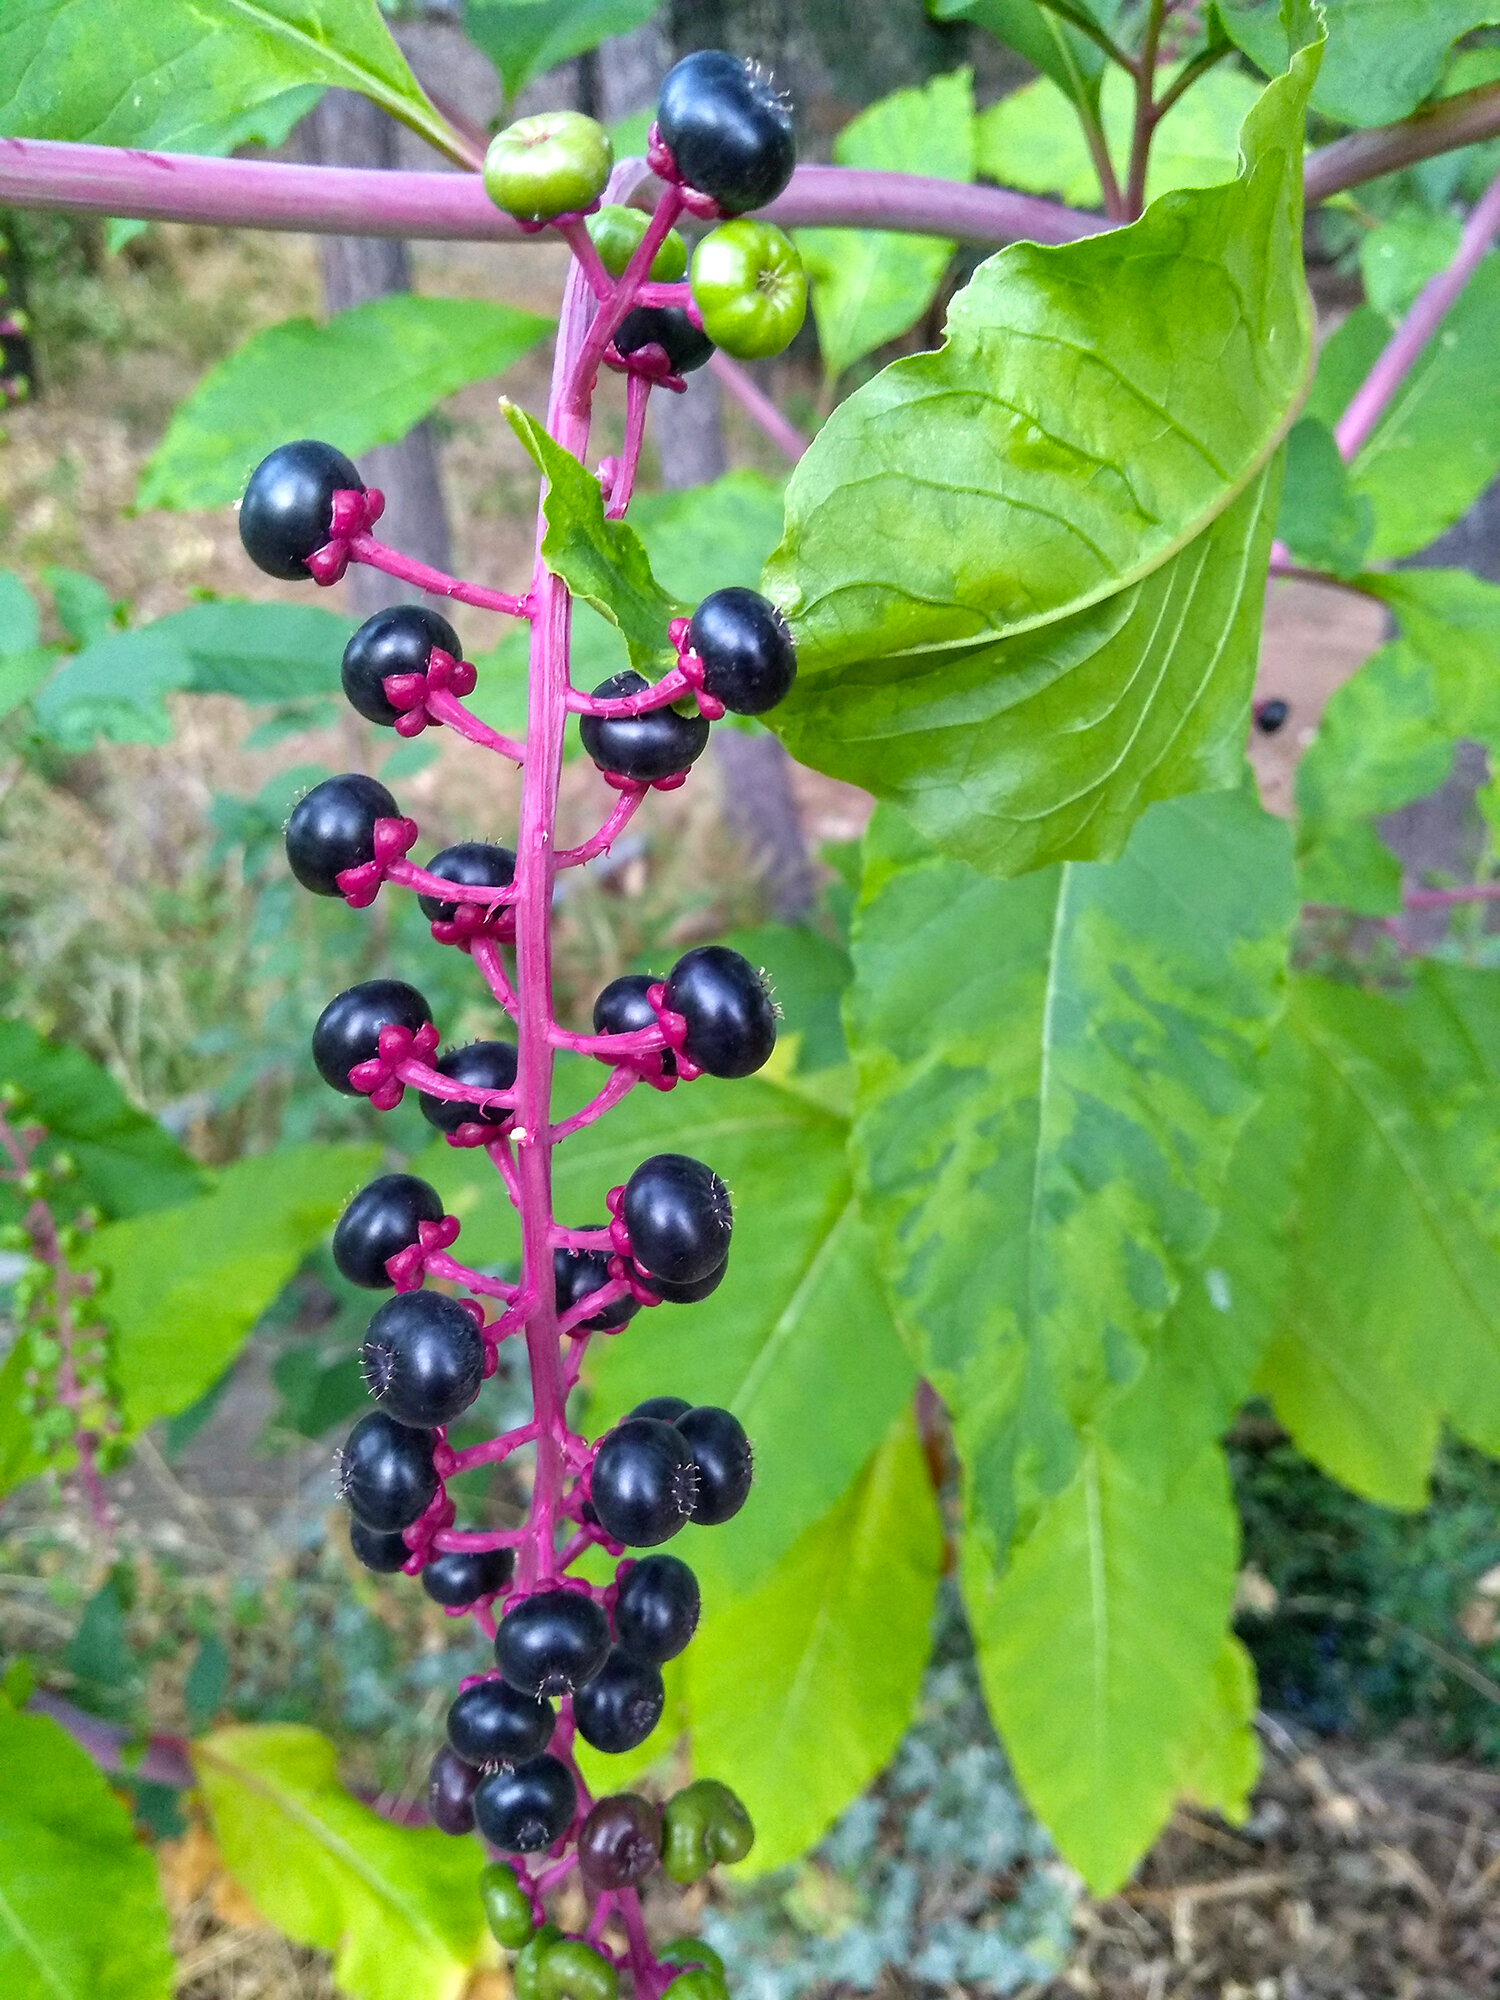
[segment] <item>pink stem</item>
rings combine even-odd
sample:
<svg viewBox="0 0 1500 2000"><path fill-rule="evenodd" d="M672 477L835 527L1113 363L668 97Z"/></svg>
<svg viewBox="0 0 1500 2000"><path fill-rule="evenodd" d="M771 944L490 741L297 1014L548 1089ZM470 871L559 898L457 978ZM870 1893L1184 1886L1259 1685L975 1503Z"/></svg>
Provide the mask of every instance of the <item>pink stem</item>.
<svg viewBox="0 0 1500 2000"><path fill-rule="evenodd" d="M386 880L421 894L440 897L447 903L468 903L492 911L510 904L515 900L515 885L480 886L459 884L420 868L401 857L385 865Z"/></svg>
<svg viewBox="0 0 1500 2000"><path fill-rule="evenodd" d="M513 1206L519 1211L521 1204L521 1192L519 1176L510 1146L509 1135L502 1133L497 1139L486 1146L485 1150L500 1176ZM523 1286L530 1297L523 1270Z"/></svg>
<svg viewBox="0 0 1500 2000"><path fill-rule="evenodd" d="M424 705L434 720L445 724L469 741L489 749L519 765L525 760L525 746L487 726L448 690L439 690L424 696Z"/></svg>
<svg viewBox="0 0 1500 2000"><path fill-rule="evenodd" d="M525 617L530 616L530 599L465 582L404 555L367 534L356 534L348 539L350 559L374 568L433 594L510 616Z"/></svg>
<svg viewBox="0 0 1500 2000"><path fill-rule="evenodd" d="M552 1142L556 1144L595 1122L623 1099L640 1080L639 1072L623 1064L614 1070L608 1082L590 1102L566 1119L552 1127Z"/></svg>
<svg viewBox="0 0 1500 2000"><path fill-rule="evenodd" d="M452 1471L443 1476L481 1466L500 1463L518 1449L536 1440L537 1430L534 1422L512 1432L470 1447L451 1450Z"/></svg>
<svg viewBox="0 0 1500 2000"><path fill-rule="evenodd" d="M637 1892L631 1888L617 1893L616 1904L626 1933L628 1949L627 1957L638 2000L656 2000L663 1987L661 1970L651 1950Z"/></svg>
<svg viewBox="0 0 1500 2000"><path fill-rule="evenodd" d="M739 404L775 446L794 464L806 451L810 442L785 416L773 400L762 391L745 368L719 350L715 350L708 363L709 368L732 398Z"/></svg>
<svg viewBox="0 0 1500 2000"><path fill-rule="evenodd" d="M1404 907L1412 909L1456 907L1468 903L1490 901L1500 899L1500 882L1492 882L1447 889L1413 890L1405 893L1402 899Z"/></svg>
<svg viewBox="0 0 1500 2000"><path fill-rule="evenodd" d="M605 518L613 520L623 517L632 496L643 443L646 413L652 384L648 377L633 372L627 379L627 419L622 453L608 499Z"/></svg>
<svg viewBox="0 0 1500 2000"><path fill-rule="evenodd" d="M632 253L624 273L608 299L602 301L578 349L557 401L556 412L549 408L549 427L560 444L562 428L578 433L586 445L590 418L590 403L603 355L628 310L656 255L683 208L683 195L677 187L664 187L644 234ZM572 455L583 458L582 444Z"/></svg>
<svg viewBox="0 0 1500 2000"><path fill-rule="evenodd" d="M536 1890L539 1895L544 1895L564 1881L577 1865L576 1851L570 1850L567 1854L551 1864L541 1872L536 1881Z"/></svg>
<svg viewBox="0 0 1500 2000"><path fill-rule="evenodd" d="M478 1109L514 1109L517 1093L512 1090L476 1091L419 1061L403 1061L395 1066L395 1073L403 1083L442 1101L471 1105Z"/></svg>
<svg viewBox="0 0 1500 2000"><path fill-rule="evenodd" d="M569 712L608 718L626 718L652 712L697 691L694 683L680 666L669 669L657 682L634 694L615 697L596 697L571 687L566 694Z"/></svg>
<svg viewBox="0 0 1500 2000"><path fill-rule="evenodd" d="M641 786L622 791L608 817L595 835L579 846L559 851L554 858L559 869L583 865L606 852L633 816L646 795L647 787Z"/></svg>
<svg viewBox="0 0 1500 2000"><path fill-rule="evenodd" d="M570 1031L554 1026L552 1036L555 1047L571 1052L613 1061L659 1053L669 1046L661 1027L652 1027L619 1034L588 1034Z"/></svg>
<svg viewBox="0 0 1500 2000"><path fill-rule="evenodd" d="M493 996L502 1009L513 1018L517 1015L519 1003L495 942L487 938L477 938L470 944L470 956L479 968Z"/></svg>
<svg viewBox="0 0 1500 2000"><path fill-rule="evenodd" d="M1498 174L1467 219L1456 254L1447 268L1426 283L1335 427L1335 439L1343 459L1349 463L1364 445L1398 389L1470 279L1500 228L1500 178Z"/></svg>
<svg viewBox="0 0 1500 2000"><path fill-rule="evenodd" d="M429 1275L458 1284L480 1295L511 1302L517 1298L517 1287L499 1279L487 1277L458 1262L443 1252L429 1252L425 1258L425 1268Z"/></svg>
<svg viewBox="0 0 1500 2000"><path fill-rule="evenodd" d="M560 1332L569 1334L608 1306L631 1294L631 1287L623 1280L612 1280L568 1309L559 1322ZM571 1371L575 1362L581 1367L582 1351L587 1341L581 1341L576 1344L568 1364Z"/></svg>
<svg viewBox="0 0 1500 2000"><path fill-rule="evenodd" d="M554 1224L550 1233L550 1239L553 1247L580 1250L612 1249L612 1240L608 1228L572 1228ZM591 1317L598 1308L599 1293L589 1295L592 1302L583 1317Z"/></svg>
<svg viewBox="0 0 1500 2000"><path fill-rule="evenodd" d="M559 234L566 240L596 300L603 300L612 289L614 281L602 262L583 218L577 217L567 222L555 225Z"/></svg>
<svg viewBox="0 0 1500 2000"><path fill-rule="evenodd" d="M503 1531L462 1531L449 1528L436 1530L431 1537L433 1548L445 1553L483 1553L505 1548L516 1548L524 1552L529 1543L531 1531L527 1526L519 1529Z"/></svg>

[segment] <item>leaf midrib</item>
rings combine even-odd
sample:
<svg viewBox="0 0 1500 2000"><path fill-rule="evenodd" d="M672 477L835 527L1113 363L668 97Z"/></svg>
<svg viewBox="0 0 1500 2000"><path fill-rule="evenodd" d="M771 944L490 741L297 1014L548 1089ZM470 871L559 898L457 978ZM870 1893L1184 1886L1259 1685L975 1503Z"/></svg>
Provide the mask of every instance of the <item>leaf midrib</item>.
<svg viewBox="0 0 1500 2000"><path fill-rule="evenodd" d="M75 1991L61 1982L5 1894L0 1889L0 1917L25 1955L29 1959L52 1993L58 1996L58 2000L76 2000Z"/></svg>

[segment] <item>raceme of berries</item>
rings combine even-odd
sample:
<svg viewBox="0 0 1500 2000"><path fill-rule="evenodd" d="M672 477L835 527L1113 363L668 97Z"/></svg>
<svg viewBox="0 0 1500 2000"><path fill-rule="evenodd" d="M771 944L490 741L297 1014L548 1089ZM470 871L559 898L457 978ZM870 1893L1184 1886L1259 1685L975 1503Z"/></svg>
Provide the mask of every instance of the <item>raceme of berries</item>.
<svg viewBox="0 0 1500 2000"><path fill-rule="evenodd" d="M797 673L794 640L774 606L748 589L717 590L660 636L672 665L655 684L629 670L587 693L571 684L566 586L539 558L519 595L441 575L376 539L384 499L333 446L304 440L276 450L252 475L239 514L244 548L272 576L333 584L353 561L386 570L459 614L492 613L530 623L529 726L524 744L501 735L464 703L478 681L457 626L426 606L398 605L364 622L345 647L341 681L357 714L405 736L434 725L521 766L521 813L505 844L479 831L418 862L420 831L385 785L358 771L324 780L294 807L285 832L289 867L307 889L362 910L383 894L416 894L436 949L462 952L493 1009L493 1025L449 1046L419 985L391 975L365 980L330 999L312 1033L315 1067L333 1090L391 1110L409 1090L447 1144L484 1150L519 1216L522 1256L515 1276L469 1261L461 1224L429 1181L385 1172L352 1195L333 1237L337 1268L353 1283L387 1295L371 1315L360 1356L375 1408L356 1423L337 1460L353 1558L375 1574L407 1573L448 1616L472 1618L494 1649L495 1669L455 1689L429 1778L431 1820L458 1836L475 1830L492 1851L478 1888L493 1935L512 1952L517 2000L614 2000L623 1973L640 2000L727 2000L719 1962L693 1938L653 1953L638 1896L659 1868L683 1882L749 1849L751 1824L732 1792L703 1779L661 1804L631 1792L593 1800L574 1756L577 1739L606 1754L633 1751L658 1727L666 1704L661 1668L691 1644L700 1614L698 1583L686 1562L651 1551L686 1525L728 1522L751 1490L751 1445L733 1413L668 1395L647 1400L591 1447L565 1414L596 1337L649 1339L656 1305L690 1306L722 1284L731 1260L732 1200L710 1162L667 1151L639 1162L593 1220L553 1214L551 1153L641 1084L663 1091L759 1070L776 1045L776 1013L763 975L741 955L713 945L687 950L665 976L626 975L599 993L589 1033L566 1029L553 1014L550 923L559 873L602 855L653 789L681 785L725 710L758 715L786 696ZM794 164L790 114L764 75L738 58L710 51L680 62L664 87L650 153L663 187L651 214L622 206L606 134L575 112L521 119L490 144L485 186L526 229L550 230L571 252L547 422L554 444L586 464L599 369L625 371L631 416L623 452L600 475L620 514L635 482L649 397L713 354L778 352L799 324L806 287L794 248L768 224L724 220L776 195ZM522 1452L533 1460L525 1521L510 1528L463 1525L451 1481ZM607 785L594 838L559 851L556 786L569 714ZM534 1407L526 1424L473 1442L478 1393L508 1339L525 1343ZM553 1063L564 1048L606 1064L608 1081L577 1113L553 1117ZM591 1912L584 1937L563 1934L545 1900L575 1869ZM581 1558L601 1547L616 1561L608 1586L578 1575ZM716 222L688 271L682 216Z"/></svg>

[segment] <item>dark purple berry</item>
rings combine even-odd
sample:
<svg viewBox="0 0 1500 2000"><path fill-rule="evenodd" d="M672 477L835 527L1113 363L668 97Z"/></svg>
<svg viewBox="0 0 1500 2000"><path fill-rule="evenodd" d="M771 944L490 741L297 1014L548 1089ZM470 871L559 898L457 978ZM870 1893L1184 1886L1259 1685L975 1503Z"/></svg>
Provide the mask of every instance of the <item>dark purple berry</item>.
<svg viewBox="0 0 1500 2000"><path fill-rule="evenodd" d="M511 885L514 876L515 856L511 849L495 843L471 841L458 843L440 852L426 864L426 871L461 887L482 888L502 888ZM447 901L429 893L418 896L418 903L423 915L431 922L452 922L463 898Z"/></svg>
<svg viewBox="0 0 1500 2000"><path fill-rule="evenodd" d="M359 1192L347 1206L333 1234L332 1253L339 1271L349 1282L370 1289L389 1289L393 1282L385 1267L389 1258L418 1243L420 1222L440 1222L444 1213L441 1197L428 1183L410 1174L382 1175Z"/></svg>
<svg viewBox="0 0 1500 2000"><path fill-rule="evenodd" d="M484 1344L473 1316L456 1300L440 1293L418 1290L398 1295L382 1305L372 1317L360 1352L365 1382L386 1413L401 1423L424 1429L449 1423L475 1400L483 1377Z"/></svg>
<svg viewBox="0 0 1500 2000"><path fill-rule="evenodd" d="M763 207L786 187L796 162L795 137L790 110L766 73L750 62L721 50L700 50L681 59L666 76L659 95L656 124L661 139L670 150L679 173L690 186L709 195L731 214Z"/></svg>
<svg viewBox="0 0 1500 2000"><path fill-rule="evenodd" d="M447 1052L431 1066L453 1081L477 1091L506 1091L514 1086L517 1069L516 1046L505 1041L477 1042ZM502 1106L481 1107L475 1104L441 1098L428 1093L419 1093L419 1105L425 1119L440 1131L454 1133L463 1123L476 1123L498 1127L508 1122L513 1114Z"/></svg>
<svg viewBox="0 0 1500 2000"><path fill-rule="evenodd" d="M629 974L618 977L601 990L594 1004L592 1019L595 1033L612 1035L634 1033L657 1026L657 1015L648 997L649 987L659 983L654 975ZM675 1054L668 1048L658 1058L660 1074L676 1074Z"/></svg>
<svg viewBox="0 0 1500 2000"><path fill-rule="evenodd" d="M695 711L685 716L669 705L638 716L610 718L584 715L579 726L583 747L599 769L642 783L686 771L707 746L710 724ZM639 693L649 685L643 676L628 668L608 679L593 690L597 697L614 699Z"/></svg>
<svg viewBox="0 0 1500 2000"><path fill-rule="evenodd" d="M354 710L376 725L392 726L402 713L389 702L383 686L384 679L393 675L426 674L434 646L457 660L462 657L461 642L450 623L425 606L402 604L382 609L358 628L345 647L341 671L343 690Z"/></svg>
<svg viewBox="0 0 1500 2000"><path fill-rule="evenodd" d="M590 1498L608 1537L626 1547L654 1547L682 1529L692 1514L697 1495L697 1479L690 1448L674 1425L650 1418L628 1418L605 1436L597 1448L590 1476Z"/></svg>
<svg viewBox="0 0 1500 2000"><path fill-rule="evenodd" d="M636 1267L638 1278L662 1303L679 1304L691 1304L701 1302L719 1287L727 1273L728 1261L727 1257L703 1278L681 1283L674 1283Z"/></svg>
<svg viewBox="0 0 1500 2000"><path fill-rule="evenodd" d="M473 1798L481 1773L455 1755L451 1748L444 1746L436 1754L431 1765L429 1783L429 1810L433 1823L440 1831L452 1835L462 1835L472 1831L475 1821Z"/></svg>
<svg viewBox="0 0 1500 2000"><path fill-rule="evenodd" d="M514 1551L507 1547L489 1551L455 1552L440 1553L422 1567L421 1580L424 1591L435 1603L452 1608L462 1608L499 1591L510 1581L515 1565Z"/></svg>
<svg viewBox="0 0 1500 2000"><path fill-rule="evenodd" d="M728 1192L720 1178L699 1160L676 1154L661 1154L648 1158L633 1172L623 1191L620 1214L626 1225L635 1262L650 1278L659 1277L677 1286L708 1277L728 1257L733 1214Z"/></svg>
<svg viewBox="0 0 1500 2000"><path fill-rule="evenodd" d="M379 1574L395 1574L403 1568L411 1553L400 1531L376 1531L367 1527L357 1517L350 1521L350 1547L357 1559L365 1568Z"/></svg>
<svg viewBox="0 0 1500 2000"><path fill-rule="evenodd" d="M679 1397L663 1395L647 1399L627 1411L627 1418L649 1418L673 1424L692 1407L689 1401Z"/></svg>
<svg viewBox="0 0 1500 2000"><path fill-rule="evenodd" d="M554 1277L557 1311L561 1315L610 1282L608 1268L610 1257L608 1252L559 1248L554 1251ZM639 1310L638 1302L627 1294L580 1324L579 1331L615 1331L626 1324Z"/></svg>
<svg viewBox="0 0 1500 2000"><path fill-rule="evenodd" d="M694 1635L700 1614L700 1595L697 1579L687 1564L670 1555L651 1554L629 1566L620 1577L615 1610L615 1629L620 1646L633 1657L658 1666L682 1653Z"/></svg>
<svg viewBox="0 0 1500 2000"><path fill-rule="evenodd" d="M682 375L702 367L713 356L714 344L683 308L673 306L637 306L627 313L615 333L613 343L618 354L625 358L652 344L662 349L672 373Z"/></svg>
<svg viewBox="0 0 1500 2000"><path fill-rule="evenodd" d="M556 1714L549 1701L522 1693L500 1679L478 1681L457 1695L448 1711L447 1730L450 1745L464 1761L483 1767L522 1762L542 1752L550 1741Z"/></svg>
<svg viewBox="0 0 1500 2000"><path fill-rule="evenodd" d="M1256 727L1263 735L1275 734L1284 726L1290 715L1290 704L1282 698L1271 698L1254 704L1253 716Z"/></svg>
<svg viewBox="0 0 1500 2000"><path fill-rule="evenodd" d="M723 946L709 945L691 949L674 965L665 985L665 1007L681 1016L687 1025L683 1053L703 1071L722 1078L741 1078L761 1068L773 1052L777 1033L775 1011L760 973L741 954Z"/></svg>
<svg viewBox="0 0 1500 2000"><path fill-rule="evenodd" d="M572 1774L558 1758L544 1753L511 1768L504 1768L481 1779L473 1798L474 1815L483 1836L494 1846L507 1852L530 1853L547 1849L566 1831L577 1808L577 1793Z"/></svg>
<svg viewBox="0 0 1500 2000"><path fill-rule="evenodd" d="M634 1658L617 1647L611 1652L601 1672L574 1697L574 1716L580 1734L592 1747L608 1754L620 1754L637 1747L651 1735L662 1715L666 1696L660 1672L654 1665Z"/></svg>
<svg viewBox="0 0 1500 2000"><path fill-rule="evenodd" d="M307 559L331 539L333 495L340 490L364 492L365 488L355 465L342 453L326 443L304 440L282 445L262 461L251 476L238 514L241 542L254 564L270 575L287 581L308 579Z"/></svg>
<svg viewBox="0 0 1500 2000"><path fill-rule="evenodd" d="M731 1519L743 1507L752 1483L753 1453L744 1429L730 1411L712 1406L698 1406L675 1420L675 1427L689 1447L699 1477L692 1519L701 1525L718 1525Z"/></svg>
<svg viewBox="0 0 1500 2000"><path fill-rule="evenodd" d="M379 978L355 986L338 995L323 1011L315 1025L312 1038L313 1061L325 1082L345 1095L359 1095L349 1080L350 1071L378 1055L380 1029L393 1024L414 1032L431 1021L431 1010L424 997L406 982Z"/></svg>
<svg viewBox="0 0 1500 2000"><path fill-rule="evenodd" d="M496 1639L496 1661L506 1682L528 1695L559 1696L575 1692L599 1672L609 1651L609 1624L604 1612L594 1600L578 1591L556 1588L535 1593L514 1605L502 1619Z"/></svg>
<svg viewBox="0 0 1500 2000"><path fill-rule="evenodd" d="M374 859L374 825L379 819L399 816L399 807L390 792L374 778L354 772L325 780L305 795L294 808L287 822L285 844L289 865L298 882L316 894L332 897L341 895L336 878L341 872Z"/></svg>
<svg viewBox="0 0 1500 2000"><path fill-rule="evenodd" d="M733 713L748 715L759 714L777 705L789 691L796 676L796 649L785 621L774 605L752 590L733 585L712 593L700 603L689 625L689 644L704 664L704 688Z"/></svg>
<svg viewBox="0 0 1500 2000"><path fill-rule="evenodd" d="M634 1887L646 1879L659 1865L662 1839L662 1819L660 1809L642 1796L628 1793L598 1799L586 1817L577 1837L577 1855L585 1881L596 1893Z"/></svg>
<svg viewBox="0 0 1500 2000"><path fill-rule="evenodd" d="M357 1519L370 1529L390 1533L412 1526L437 1492L439 1483L433 1463L433 1434L397 1422L383 1412L372 1412L357 1422L339 1457L339 1491Z"/></svg>

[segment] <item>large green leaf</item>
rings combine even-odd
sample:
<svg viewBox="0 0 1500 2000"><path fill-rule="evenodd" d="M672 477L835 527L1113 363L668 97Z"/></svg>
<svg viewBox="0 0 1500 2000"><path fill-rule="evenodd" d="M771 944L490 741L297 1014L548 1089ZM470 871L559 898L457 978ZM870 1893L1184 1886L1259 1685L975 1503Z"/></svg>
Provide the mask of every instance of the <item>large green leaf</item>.
<svg viewBox="0 0 1500 2000"><path fill-rule="evenodd" d="M906 331L927 307L955 247L952 242L891 232L803 229L795 237L813 282L812 303L825 369L832 378L878 347ZM967 182L975 176L974 120L971 72L961 70L937 77L921 88L898 91L867 108L838 133L832 150L840 166L915 173Z"/></svg>
<svg viewBox="0 0 1500 2000"><path fill-rule="evenodd" d="M1341 122L1362 126L1392 122L1412 112L1436 87L1452 43L1471 29L1500 19L1494 0L1321 0L1328 36L1326 59L1310 98L1313 108ZM1230 37L1265 72L1274 75L1286 62L1287 42L1280 0L1215 0L1214 10Z"/></svg>
<svg viewBox="0 0 1500 2000"><path fill-rule="evenodd" d="M708 1598L703 1623L686 1657L695 1768L729 1783L748 1806L758 1834L745 1872L765 1872L803 1853L885 1764L909 1722L929 1652L931 1616L943 1541L926 1465L909 1418L901 1419L833 1511L805 1531L771 1574L754 1589L723 1604Z"/></svg>
<svg viewBox="0 0 1500 2000"><path fill-rule="evenodd" d="M337 1782L335 1747L310 1727L273 1725L222 1728L193 1745L193 1757L227 1867L266 1919L295 1940L334 1952L333 1976L349 2000L458 2000L475 1965L496 1957L483 1922L476 1886L480 1860L476 1846L429 1829L400 1827L351 1797Z"/></svg>
<svg viewBox="0 0 1500 2000"><path fill-rule="evenodd" d="M288 437L317 435L350 455L403 436L442 399L468 383L500 374L545 335L552 322L512 307L485 301L397 294L350 308L321 326L306 318L288 319L262 330L214 368L175 411L164 438L142 472L137 501L142 507L209 508L236 500L259 459Z"/></svg>
<svg viewBox="0 0 1500 2000"><path fill-rule="evenodd" d="M1133 227L1054 250L1017 244L986 263L954 302L942 351L896 362L841 405L798 466L788 488L786 537L767 565L766 586L791 619L799 641L799 682L772 720L797 757L893 800L939 845L997 873L1119 852L1133 819L1153 798L1236 783L1259 627L1275 449L1295 415L1308 367L1311 329L1300 264L1302 106L1318 57L1312 48L1262 98L1244 128L1245 175L1232 185L1165 196Z"/></svg>
<svg viewBox="0 0 1500 2000"><path fill-rule="evenodd" d="M454 133L427 100L383 22L375 0L8 0L0 17L0 133L157 149L223 151L255 131L255 112L294 88L335 85L362 92L445 151L454 144Z"/></svg>
<svg viewBox="0 0 1500 2000"><path fill-rule="evenodd" d="M1096 41L1066 22L1043 0L927 0L928 11L937 20L969 20L1019 53L1076 102L1097 108L1100 85L1107 59ZM1082 0L1074 9L1108 31L1119 12L1118 0Z"/></svg>
<svg viewBox="0 0 1500 2000"><path fill-rule="evenodd" d="M650 20L659 11L663 0L467 0L464 21L466 33L489 57L499 72L507 99L513 99L533 77L597 46L604 39L628 32Z"/></svg>
<svg viewBox="0 0 1500 2000"><path fill-rule="evenodd" d="M969 1482L970 1537L998 1568L1020 1523L1076 1478L1080 1429L1140 1372L1151 1339L1212 1231L1234 1140L1257 1100L1259 1056L1277 1011L1293 904L1288 832L1243 794L1172 802L1146 814L1117 864L1069 864L1005 885L934 853L880 814L867 837L867 878L853 943L856 975L846 1011L860 1081L854 1139L859 1196L876 1233L898 1316L914 1340L918 1363L948 1404Z"/></svg>
<svg viewBox="0 0 1500 2000"><path fill-rule="evenodd" d="M163 745L171 739L173 724L165 702L166 695L189 687L195 674L191 656L169 636L149 626L106 634L68 658L37 692L33 703L36 722L41 732L66 752L86 752L100 736L111 742Z"/></svg>
<svg viewBox="0 0 1500 2000"><path fill-rule="evenodd" d="M1317 418L1304 415L1293 427L1287 441L1285 474L1277 520L1277 535L1299 561L1345 577L1360 569L1373 530L1373 508L1367 495L1355 492L1329 426Z"/></svg>
<svg viewBox="0 0 1500 2000"><path fill-rule="evenodd" d="M19 1714L0 1697L0 1894L0 1989L8 2000L169 2000L174 1983L167 1922L150 1853L133 1835L128 1811L87 1756L51 1718Z"/></svg>

